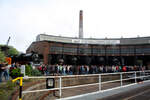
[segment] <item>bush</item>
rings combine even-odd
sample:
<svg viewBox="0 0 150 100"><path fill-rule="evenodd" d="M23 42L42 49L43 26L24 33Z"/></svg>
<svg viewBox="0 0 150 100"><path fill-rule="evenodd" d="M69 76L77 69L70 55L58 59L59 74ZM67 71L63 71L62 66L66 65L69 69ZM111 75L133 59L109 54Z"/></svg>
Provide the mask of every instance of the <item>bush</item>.
<svg viewBox="0 0 150 100"><path fill-rule="evenodd" d="M38 76L42 75L40 71L37 69L33 69L31 65L26 65L26 75L31 76Z"/></svg>
<svg viewBox="0 0 150 100"><path fill-rule="evenodd" d="M42 75L40 71L37 69L33 69L32 72L32 76L41 76Z"/></svg>
<svg viewBox="0 0 150 100"><path fill-rule="evenodd" d="M24 75L21 74L20 68L17 68L10 71L10 76L13 78L19 77Z"/></svg>
<svg viewBox="0 0 150 100"><path fill-rule="evenodd" d="M31 76L32 74L32 69L31 65L26 65L25 71L26 75Z"/></svg>
<svg viewBox="0 0 150 100"><path fill-rule="evenodd" d="M25 75L30 76L41 76L42 75L40 71L37 69L31 69L33 68L29 65L26 65L25 68ZM22 74L21 73L21 69L19 68L15 68L17 69L12 69L10 72L10 76L13 78L20 77L24 75Z"/></svg>

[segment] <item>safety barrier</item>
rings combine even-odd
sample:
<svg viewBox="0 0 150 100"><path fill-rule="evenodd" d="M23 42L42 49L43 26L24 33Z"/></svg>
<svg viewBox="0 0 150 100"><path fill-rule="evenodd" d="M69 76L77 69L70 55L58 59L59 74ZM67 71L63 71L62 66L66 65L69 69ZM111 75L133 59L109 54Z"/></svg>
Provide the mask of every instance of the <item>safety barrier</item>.
<svg viewBox="0 0 150 100"><path fill-rule="evenodd" d="M55 90L59 91L59 96L61 99L62 95L62 90L65 89L75 88L82 87L91 86L98 85L98 91L105 90L107 89L102 89L102 85L107 84L113 83L116 82L120 84L118 87L120 87L124 86L124 81L134 81L133 83L131 82L132 83L129 82L129 84L133 84L137 83L139 79L140 81L149 80L150 78L150 70L146 70L144 71L140 71L126 72L122 72L110 73L94 74L80 75L76 75L60 76L47 76L31 77L23 77L23 79L44 79L42 78L46 79L51 78L58 79L59 81L59 87L55 88L56 87L49 89L32 90L26 91L28 90L24 91L23 92L21 88L20 96L22 96L21 94L33 93L37 92L50 91ZM62 78L68 78L85 77L90 77L92 76L96 76L97 78L97 82L95 83L91 83L78 85L72 86L62 86ZM20 100L22 100L21 98L23 97L20 97ZM21 79L20 79L21 81L23 80ZM114 77L113 79L111 78ZM21 84L22 86L22 81ZM111 79L108 79L109 78Z"/></svg>

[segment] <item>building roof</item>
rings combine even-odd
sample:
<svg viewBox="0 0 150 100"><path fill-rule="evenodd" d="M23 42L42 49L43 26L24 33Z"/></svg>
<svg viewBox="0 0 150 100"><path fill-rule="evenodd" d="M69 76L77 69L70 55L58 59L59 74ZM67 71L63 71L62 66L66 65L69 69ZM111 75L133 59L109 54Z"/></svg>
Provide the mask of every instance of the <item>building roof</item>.
<svg viewBox="0 0 150 100"><path fill-rule="evenodd" d="M100 38L102 39L96 38L81 38L83 39L79 38L69 37L56 36L44 34L40 34L36 37L36 41L48 41L57 42L66 43L81 44L96 44L107 45L111 45L124 44L122 45L131 44L149 44L150 42L150 37L144 37L128 38Z"/></svg>

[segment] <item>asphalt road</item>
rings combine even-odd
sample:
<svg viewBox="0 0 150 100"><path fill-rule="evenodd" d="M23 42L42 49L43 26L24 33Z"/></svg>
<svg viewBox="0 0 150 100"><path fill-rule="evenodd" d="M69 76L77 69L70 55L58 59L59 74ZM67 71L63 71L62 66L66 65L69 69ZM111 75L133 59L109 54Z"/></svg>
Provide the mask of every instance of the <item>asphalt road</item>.
<svg viewBox="0 0 150 100"><path fill-rule="evenodd" d="M101 99L97 99L100 100L150 100L150 85L146 86L145 86L131 90L126 92L114 95Z"/></svg>

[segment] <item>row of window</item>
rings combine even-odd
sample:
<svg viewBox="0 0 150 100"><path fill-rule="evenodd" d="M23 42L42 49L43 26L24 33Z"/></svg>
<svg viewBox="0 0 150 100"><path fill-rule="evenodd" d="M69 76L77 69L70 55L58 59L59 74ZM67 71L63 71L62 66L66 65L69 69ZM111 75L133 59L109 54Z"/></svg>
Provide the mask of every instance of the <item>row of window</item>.
<svg viewBox="0 0 150 100"><path fill-rule="evenodd" d="M63 47L54 46L50 47L50 52L61 53L70 53L77 54L75 53L82 54L105 54L105 52L108 54L121 54L119 53L124 54L135 54L133 53L140 54L150 54L150 48L135 48L137 49L131 48L123 48L120 50L119 48L115 49L105 49L107 50L100 48L92 48L94 49L88 48L78 48L64 47Z"/></svg>
<svg viewBox="0 0 150 100"><path fill-rule="evenodd" d="M136 49L136 53L139 54L149 54L150 52L150 48L145 48L139 49L140 48Z"/></svg>

